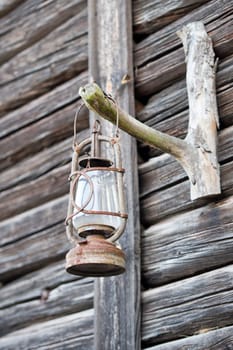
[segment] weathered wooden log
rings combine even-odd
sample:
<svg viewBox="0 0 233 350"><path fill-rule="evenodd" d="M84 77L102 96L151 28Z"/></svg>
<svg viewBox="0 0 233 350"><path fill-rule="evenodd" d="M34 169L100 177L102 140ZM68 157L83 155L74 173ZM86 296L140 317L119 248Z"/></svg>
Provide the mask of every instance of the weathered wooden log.
<svg viewBox="0 0 233 350"><path fill-rule="evenodd" d="M73 122L75 110L79 104L74 103L32 124L5 138L0 141L1 154L0 155L0 170L4 170L17 162L30 155L33 155L38 152L55 143L65 139L73 134ZM87 128L89 124L86 111L83 108L79 118L78 129L80 131Z"/></svg>
<svg viewBox="0 0 233 350"><path fill-rule="evenodd" d="M92 309L90 310L86 310L82 312L73 314L36 324L34 324L24 329L13 332L0 339L0 347L3 349L13 350L17 349L28 349L37 348L40 343L40 347L49 350L55 349L60 350L66 349L67 350L74 349L85 350L93 348L93 321L94 313Z"/></svg>
<svg viewBox="0 0 233 350"><path fill-rule="evenodd" d="M140 194L141 198L151 194L156 191L160 191L164 189L172 186L186 179L187 176L182 168L171 156L165 154L160 156L152 158L147 162L143 163L139 166ZM218 151L219 159L220 163L226 163L232 160L231 152L233 145L233 126L219 132L219 144Z"/></svg>
<svg viewBox="0 0 233 350"><path fill-rule="evenodd" d="M51 290L41 290L41 296L38 298L26 301L0 310L0 335L2 336L17 329L24 328L32 323L39 322L70 314L78 313L84 310L91 309L93 306L93 279L82 279L68 283L62 284Z"/></svg>
<svg viewBox="0 0 233 350"><path fill-rule="evenodd" d="M21 3L25 0L2 0L0 4L0 15L1 17L5 15L9 12L11 11Z"/></svg>
<svg viewBox="0 0 233 350"><path fill-rule="evenodd" d="M230 9L232 4L214 0L194 11L189 15L185 16L180 20L158 32L138 44L138 51L143 59L140 62L135 53L136 77L136 94L142 96L149 96L158 91L159 91L175 82L177 80L183 78L185 70L183 50L179 47L178 39L174 39L175 31L180 29L185 24L197 20L201 20L205 23L215 19L216 21L207 26L207 30L213 39L215 51L218 57L223 58L232 54L232 36L228 33L233 32L232 15ZM219 17L221 13L229 17L219 22ZM222 25L222 31L218 28Z"/></svg>
<svg viewBox="0 0 233 350"><path fill-rule="evenodd" d="M0 67L1 82L0 91L1 94L0 115L4 114L9 111L31 100L36 97L41 95L60 83L72 78L81 72L87 69L87 20L86 10L78 14L53 31L43 39L36 43L31 47L23 51ZM9 91L14 91L14 94L9 94Z"/></svg>
<svg viewBox="0 0 233 350"><path fill-rule="evenodd" d="M69 243L65 235L65 228L63 220L61 222L45 229L30 236L30 235L20 240L6 246L0 248L0 263L1 267L0 276L0 281L4 282L7 281L11 281L15 278L35 270L60 259L65 258L65 254L69 248Z"/></svg>
<svg viewBox="0 0 233 350"><path fill-rule="evenodd" d="M208 198L206 199L200 199L196 201L191 202L189 196L189 185L188 181L183 181L183 182L175 184L171 187L165 188L160 191L156 191L147 196L141 200L141 215L142 223L147 227L155 223L159 220L167 216L187 210L197 208L209 202ZM233 170L233 162L230 162L221 166L221 173L222 193L224 197L233 194L233 187L232 178L231 174Z"/></svg>
<svg viewBox="0 0 233 350"><path fill-rule="evenodd" d="M33 45L37 41L38 41L47 35L57 27L70 19L73 15L81 12L86 6L86 2L82 0L72 0L67 3L66 1L62 0L58 3L54 0L49 3L40 4L36 2L29 1L25 1L17 7L1 20L0 29L1 38L2 38L0 49L0 64L8 60L21 51ZM7 11L21 1L9 0L1 5L5 11Z"/></svg>
<svg viewBox="0 0 233 350"><path fill-rule="evenodd" d="M54 113L70 104L71 104L79 100L78 90L79 86L88 82L88 76L87 72L83 72L76 77L60 85L47 93L43 94L42 96L11 112L6 115L0 119L0 139L1 139L29 125L49 116L50 114Z"/></svg>
<svg viewBox="0 0 233 350"><path fill-rule="evenodd" d="M203 3L206 3L206 0L197 0L199 1L192 0L186 1L185 4L179 0L174 1L164 0L166 1L156 0L149 1L141 0L137 0L133 2L133 15L134 31L134 35L142 35L149 34L156 31L162 27L170 23L175 21Z"/></svg>
<svg viewBox="0 0 233 350"><path fill-rule="evenodd" d="M1 173L0 192L22 184L36 179L54 169L64 165L71 160L72 154L72 150L71 146L73 141L73 137L67 139L47 148L40 152L19 162L2 172ZM89 129L86 129L77 134L78 139L83 139L87 138L90 134Z"/></svg>
<svg viewBox="0 0 233 350"><path fill-rule="evenodd" d="M226 199L208 205L197 209L180 214L173 215L155 224L143 232L142 237L142 268L143 280L146 286L150 288L159 285L164 284L187 277L192 276L198 273L225 265L232 262L233 239L232 233L233 223L232 217L233 203L233 197L231 196Z"/></svg>
<svg viewBox="0 0 233 350"><path fill-rule="evenodd" d="M179 340L170 342L166 344L157 345L151 347L145 349L147 350L179 350L183 349L194 350L214 350L227 349L231 349L233 342L233 326L217 329L218 327L216 325L216 329L210 328L202 329L199 331L200 335L195 335L191 337L187 337L184 339Z"/></svg>
<svg viewBox="0 0 233 350"><path fill-rule="evenodd" d="M144 348L153 345L163 342L177 339L181 337L187 337L200 332L204 329L227 326L232 324L233 300L233 265L225 267L187 279L154 289L150 289L142 293L142 305L143 309L142 318L142 340Z"/></svg>
<svg viewBox="0 0 233 350"><path fill-rule="evenodd" d="M37 180L33 180L27 183L18 186L14 189L10 189L5 191L0 194L0 219L2 220L8 217L11 217L24 211L37 206L51 200L68 193L68 177L70 166L66 165L53 170L46 174L42 176Z"/></svg>
<svg viewBox="0 0 233 350"><path fill-rule="evenodd" d="M1 287L1 292L0 309L6 308L20 303L24 303L28 301L34 300L38 300L43 299L43 291L50 291L56 288L61 285L82 279L84 277L75 276L64 272L64 259L57 262L49 264L43 268L37 270L29 273Z"/></svg>
<svg viewBox="0 0 233 350"><path fill-rule="evenodd" d="M66 195L45 203L30 210L24 212L18 215L5 220L0 222L1 238L1 247L15 242L27 237L31 236L36 233L41 232L54 225L61 223L65 220L67 208L68 200L68 194Z"/></svg>

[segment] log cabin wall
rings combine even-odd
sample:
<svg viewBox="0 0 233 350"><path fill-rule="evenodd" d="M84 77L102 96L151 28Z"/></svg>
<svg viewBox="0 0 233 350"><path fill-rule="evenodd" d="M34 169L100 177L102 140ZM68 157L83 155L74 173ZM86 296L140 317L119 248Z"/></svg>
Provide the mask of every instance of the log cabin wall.
<svg viewBox="0 0 233 350"><path fill-rule="evenodd" d="M9 0L0 5L1 22L0 71L0 126L1 172L0 217L1 221L0 260L1 289L0 308L0 349L90 349L94 348L93 309L93 280L89 278L79 278L64 273L64 256L70 246L65 235L64 219L66 214L68 186L67 178L70 169L72 132L74 113L79 104L78 87L88 82L87 17L87 4L85 0L57 1ZM183 25L196 20L203 21L213 41L216 54L219 58L217 77L217 93L221 126L219 132L219 157L221 165L222 195L211 200L190 202L189 182L181 167L169 156L140 144L138 148L140 159L139 169L142 235L142 349L161 350L186 349L190 350L232 349L233 339L233 270L232 266L233 238L233 221L232 217L233 199L233 121L232 116L233 78L233 0L200 1L133 0L134 31L135 92L137 103L137 118L147 124L175 136L184 137L187 131L188 115L188 105L185 81L185 65L182 45L175 32ZM88 115L83 109L78 124L80 139L88 134Z"/></svg>
<svg viewBox="0 0 233 350"><path fill-rule="evenodd" d="M93 348L93 280L89 278L80 278L67 274L64 269L64 257L70 246L66 238L64 222L67 208L68 180L72 150L72 138L74 113L80 102L78 95L78 87L88 82L87 13L87 2L82 0L60 1L11 0L1 2L0 11L1 20L0 25L1 38L0 55L0 96L0 138L1 160L0 229L1 235L0 246L0 279L1 283L0 312L0 349L89 349ZM88 114L83 110L79 118L78 129L80 138L86 137L88 133Z"/></svg>
<svg viewBox="0 0 233 350"><path fill-rule="evenodd" d="M182 44L176 33L185 24L195 21L203 21L213 42L216 55L219 59L217 74L217 97L221 124L219 132L219 157L221 168L222 194L217 198L190 202L189 182L183 170L171 157L139 144L141 159L139 168L141 215L143 229L141 241L142 249L142 349L166 350L185 349L192 350L233 349L233 247L233 162L233 104L233 1L166 1L154 0L148 1L134 0L134 40L135 84L137 104L137 116L139 120L157 129L182 138L186 135L188 123L188 104L185 77L185 59Z"/></svg>

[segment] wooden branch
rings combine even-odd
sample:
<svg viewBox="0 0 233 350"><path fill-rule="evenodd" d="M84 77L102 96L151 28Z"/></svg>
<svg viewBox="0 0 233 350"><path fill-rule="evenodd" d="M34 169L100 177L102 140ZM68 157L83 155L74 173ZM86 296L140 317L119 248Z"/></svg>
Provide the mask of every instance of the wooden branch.
<svg viewBox="0 0 233 350"><path fill-rule="evenodd" d="M87 107L104 118L116 124L117 114L119 119L119 127L137 139L174 156L181 164L189 177L191 184L191 200L195 199L218 194L221 192L220 188L219 165L218 167L216 148L216 124L218 124L218 119L215 88L215 74L214 53L212 48L212 44L205 31L204 26L200 21L185 26L178 34L182 38L186 54L187 66L187 82L190 110L190 118L188 135L184 141L153 129L136 120L128 114L115 105L117 104L101 90L97 84L89 84L79 90L79 93Z"/></svg>

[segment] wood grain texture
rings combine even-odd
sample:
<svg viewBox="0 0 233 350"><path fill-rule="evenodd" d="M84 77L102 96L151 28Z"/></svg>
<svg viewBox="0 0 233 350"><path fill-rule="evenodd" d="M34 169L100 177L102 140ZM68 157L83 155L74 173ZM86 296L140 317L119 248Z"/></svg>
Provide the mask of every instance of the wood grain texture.
<svg viewBox="0 0 233 350"><path fill-rule="evenodd" d="M0 139L4 138L13 133L18 131L23 128L42 119L47 117L52 114L69 105L79 100L79 96L78 93L79 87L88 82L88 76L87 72L83 72L74 78L66 82L61 84L50 91L37 98L23 106L5 115L4 117L0 118Z"/></svg>
<svg viewBox="0 0 233 350"><path fill-rule="evenodd" d="M55 262L50 264L42 268L35 271L29 273L21 277L14 281L2 286L1 288L1 292L0 309L5 309L11 306L21 303L25 303L32 300L40 300L44 291L48 290L49 291L53 290L59 286L68 283L82 279L82 277L76 276L66 273L64 267L65 263L64 259Z"/></svg>
<svg viewBox="0 0 233 350"><path fill-rule="evenodd" d="M233 300L233 278L233 265L228 266L187 279L154 289L151 289L142 293L142 321L143 319L142 339L144 348L153 345L163 342L187 337L199 333L204 329L220 327L224 327L232 324Z"/></svg>
<svg viewBox="0 0 233 350"><path fill-rule="evenodd" d="M136 82L136 94L142 96L148 96L167 87L176 81L183 78L185 70L184 55L178 41L175 37L176 31L181 29L184 24L194 21L203 21L207 28L208 33L213 41L216 55L222 59L232 54L232 36L228 34L233 32L231 5L229 2L223 4L221 1L211 1L201 7L161 30L150 36L150 43L148 38L137 45L135 49ZM219 19L222 13L223 18ZM139 59L139 54L142 57ZM209 21L210 25L208 26Z"/></svg>
<svg viewBox="0 0 233 350"><path fill-rule="evenodd" d="M92 309L90 310L86 310L82 312L73 314L36 324L34 324L24 329L10 333L11 334L5 336L0 339L0 347L3 349L13 350L17 349L22 350L35 348L41 350L63 350L64 348L67 350L74 349L85 350L93 348L93 321L94 313Z"/></svg>
<svg viewBox="0 0 233 350"><path fill-rule="evenodd" d="M60 285L51 290L42 290L40 297L25 302L21 302L15 305L0 310L0 324L1 328L0 335L2 336L17 329L24 328L33 323L37 323L45 319L47 320L75 313L78 313L84 310L91 309L93 306L93 279L82 279ZM64 269L64 274L66 273Z"/></svg>
<svg viewBox="0 0 233 350"><path fill-rule="evenodd" d="M85 9L73 17L53 31L44 38L36 43L32 46L26 49L0 67L1 80L0 91L2 97L0 105L0 116L15 108L50 90L55 86L72 78L87 69L87 13ZM9 93L10 90L14 93Z"/></svg>
<svg viewBox="0 0 233 350"><path fill-rule="evenodd" d="M12 281L14 278L22 276L22 275L43 267L52 262L57 261L62 258L65 259L65 254L70 247L65 234L65 227L63 219L57 224L53 224L52 226L40 231L35 234L24 237L24 239L19 240L0 248L0 264L1 268L0 277L0 282Z"/></svg>
<svg viewBox="0 0 233 350"><path fill-rule="evenodd" d="M1 17L5 15L16 7L25 0L2 0L0 4L0 15Z"/></svg>
<svg viewBox="0 0 233 350"><path fill-rule="evenodd" d="M1 20L0 28L0 32L2 40L0 47L0 64L8 60L27 47L32 46L37 41L49 34L54 29L68 20L73 15L82 11L86 6L86 2L82 0L72 0L67 3L67 2L63 0L58 2L53 0L48 2L36 2L28 0L23 2L19 5L20 1L10 0L7 5L5 0L2 6L2 10L8 11L14 7L19 4L17 7Z"/></svg>
<svg viewBox="0 0 233 350"><path fill-rule="evenodd" d="M150 227L142 233L142 271L144 284L148 287L154 287L158 285L164 284L200 273L207 270L213 269L232 262L233 240L233 236L232 232L233 226L232 212L233 208L233 197L231 196L226 199L214 202L200 208L180 214L173 215L168 218L161 221Z"/></svg>
<svg viewBox="0 0 233 350"><path fill-rule="evenodd" d="M202 4L207 2L207 0L198 0L200 1L191 0L185 1L185 3L181 0L170 1L170 0L163 1L159 0L152 0L148 1L142 0L134 0L133 3L133 15L134 31L134 35L143 35L152 33L174 21L183 16L190 11L196 7L200 6Z"/></svg>
<svg viewBox="0 0 233 350"><path fill-rule="evenodd" d="M140 236L138 210L138 188L136 142L125 134L121 134L121 140L123 163L128 168L125 178L127 191L128 213L128 221L126 230L120 239L120 243L126 254L126 273L118 277L104 278L98 279L95 284L95 350L110 349L125 349L140 350L140 263L139 244ZM116 0L107 2L102 0L97 2L89 1L89 8L90 19L89 26L90 39L89 43L90 47L89 55L90 59L90 77L96 81L103 89L114 96L121 107L129 113L134 114L132 47L132 40L131 1ZM110 133L112 129L111 125L106 122L102 126L103 132ZM121 80L126 73L131 78L128 84L121 84Z"/></svg>
<svg viewBox="0 0 233 350"><path fill-rule="evenodd" d="M213 330L212 328L208 329L204 329L199 331L200 334L185 338L180 340L174 341L164 344L143 348L149 350L184 350L207 350L231 349L233 341L233 326L223 327L225 328L217 329Z"/></svg>

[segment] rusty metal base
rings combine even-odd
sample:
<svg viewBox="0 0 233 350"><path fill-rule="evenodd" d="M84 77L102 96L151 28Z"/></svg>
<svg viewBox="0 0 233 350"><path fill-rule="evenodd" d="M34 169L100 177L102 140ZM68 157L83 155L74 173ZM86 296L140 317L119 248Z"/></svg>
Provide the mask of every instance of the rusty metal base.
<svg viewBox="0 0 233 350"><path fill-rule="evenodd" d="M97 235L93 235L87 237L86 241L81 242L77 244L75 248L71 249L66 256L66 272L76 275L97 277L101 277L117 275L125 272L125 256L122 250L118 248L112 243L105 240L103 236Z"/></svg>

